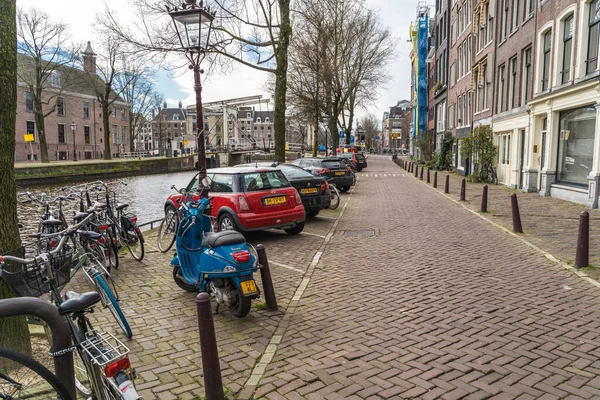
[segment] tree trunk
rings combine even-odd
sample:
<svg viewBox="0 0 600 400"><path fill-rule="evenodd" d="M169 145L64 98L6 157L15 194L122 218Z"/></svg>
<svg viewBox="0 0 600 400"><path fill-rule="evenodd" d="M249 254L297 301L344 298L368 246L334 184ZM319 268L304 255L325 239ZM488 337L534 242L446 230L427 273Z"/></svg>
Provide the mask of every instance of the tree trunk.
<svg viewBox="0 0 600 400"><path fill-rule="evenodd" d="M131 123L131 121L130 121L129 147L130 152L134 152L135 151L134 142L134 131L136 128Z"/></svg>
<svg viewBox="0 0 600 400"><path fill-rule="evenodd" d="M43 111L41 101L36 101L34 106L35 108L34 118L37 131L38 131L40 150L40 158L42 163L49 163L48 153L48 149L46 136L45 125L45 120L43 116Z"/></svg>
<svg viewBox="0 0 600 400"><path fill-rule="evenodd" d="M105 101L101 101L102 117L103 122L104 138L104 160L112 160L111 147L111 137L109 123L109 111L108 100L103 100Z"/></svg>
<svg viewBox="0 0 600 400"><path fill-rule="evenodd" d="M290 0L279 0L280 15L281 19L276 55L276 60L277 64L276 68L275 101L274 111L275 153L275 161L285 162L285 158L286 106L287 75L288 63L288 49L292 30L290 18Z"/></svg>
<svg viewBox="0 0 600 400"><path fill-rule="evenodd" d="M16 46L17 42L16 25L16 0L0 0L0 88L0 105L0 168L0 230L0 255L21 246L18 228L17 215L16 187L14 173L15 136L17 87L17 55ZM0 326L0 345L14 349L27 354L31 354L31 346L26 318L24 316L2 319ZM0 282L0 299L12 297L10 292L2 282Z"/></svg>

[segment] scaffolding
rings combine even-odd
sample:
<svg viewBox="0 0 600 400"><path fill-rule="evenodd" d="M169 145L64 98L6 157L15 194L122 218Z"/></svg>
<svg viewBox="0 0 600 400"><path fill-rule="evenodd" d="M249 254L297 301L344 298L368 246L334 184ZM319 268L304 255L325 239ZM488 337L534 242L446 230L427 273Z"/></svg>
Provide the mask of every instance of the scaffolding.
<svg viewBox="0 0 600 400"><path fill-rule="evenodd" d="M413 132L413 137L426 133L427 129L428 115L428 79L426 58L429 50L429 12L430 10L425 1L419 1L416 8L416 21L411 22L410 29L410 38L412 46L413 56L412 58L413 64L414 93L413 120L414 127Z"/></svg>

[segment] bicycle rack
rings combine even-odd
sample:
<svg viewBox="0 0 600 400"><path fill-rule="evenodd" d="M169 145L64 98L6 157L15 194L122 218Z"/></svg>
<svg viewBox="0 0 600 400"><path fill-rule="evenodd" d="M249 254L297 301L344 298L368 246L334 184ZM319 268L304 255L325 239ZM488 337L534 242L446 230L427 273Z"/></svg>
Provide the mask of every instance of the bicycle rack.
<svg viewBox="0 0 600 400"><path fill-rule="evenodd" d="M28 297L20 297L0 300L0 318L2 318L25 315L32 315L44 321L49 327L52 333L52 348L54 351L59 350L71 348L71 335L68 322L65 317L60 315L56 306L49 302L38 298ZM59 380L61 380L71 395L74 400L76 397L74 375L74 369L72 352L69 351L59 356L54 357L55 374Z"/></svg>

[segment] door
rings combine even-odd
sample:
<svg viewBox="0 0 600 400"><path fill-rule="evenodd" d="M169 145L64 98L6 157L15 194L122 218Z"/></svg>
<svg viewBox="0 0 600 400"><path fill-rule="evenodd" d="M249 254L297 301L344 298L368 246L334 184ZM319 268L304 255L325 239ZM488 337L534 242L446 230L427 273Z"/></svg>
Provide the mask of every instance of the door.
<svg viewBox="0 0 600 400"><path fill-rule="evenodd" d="M501 183L508 185L510 184L510 160L511 138L511 134L505 134L503 135L499 135L499 155L500 159L499 165L497 170L498 180Z"/></svg>
<svg viewBox="0 0 600 400"><path fill-rule="evenodd" d="M519 172L519 188L524 189L523 187L524 181L524 169L525 147L525 130L521 130L520 133L520 142L521 142L520 146L520 151Z"/></svg>

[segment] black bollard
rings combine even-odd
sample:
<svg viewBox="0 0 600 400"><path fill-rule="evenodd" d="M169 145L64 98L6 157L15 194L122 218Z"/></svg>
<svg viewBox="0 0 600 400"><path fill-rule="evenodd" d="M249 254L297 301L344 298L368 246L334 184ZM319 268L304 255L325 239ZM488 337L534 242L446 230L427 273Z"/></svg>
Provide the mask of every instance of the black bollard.
<svg viewBox="0 0 600 400"><path fill-rule="evenodd" d="M462 178L460 196L460 201L465 201L466 193L466 179L464 178Z"/></svg>
<svg viewBox="0 0 600 400"><path fill-rule="evenodd" d="M276 297L273 285L265 247L260 243L256 248L258 255L259 262L262 267L260 270L263 289L266 304L269 310L276 311L278 308Z"/></svg>
<svg viewBox="0 0 600 400"><path fill-rule="evenodd" d="M445 184L444 193L449 193L449 175L446 175Z"/></svg>
<svg viewBox="0 0 600 400"><path fill-rule="evenodd" d="M436 170L434 173L434 175L433 188L437 188L437 180L438 174Z"/></svg>
<svg viewBox="0 0 600 400"><path fill-rule="evenodd" d="M207 400L224 400L224 395L221 374L215 331L210 302L210 296L206 293L199 293L196 299L200 340L202 363L204 377L205 395Z"/></svg>
<svg viewBox="0 0 600 400"><path fill-rule="evenodd" d="M430 170L428 167L427 172L427 183L430 183Z"/></svg>
<svg viewBox="0 0 600 400"><path fill-rule="evenodd" d="M418 176L419 168L418 164L415 164L414 177L417 178Z"/></svg>
<svg viewBox="0 0 600 400"><path fill-rule="evenodd" d="M483 191L481 205L480 211L483 213L485 213L487 212L488 192L488 186L486 185L483 186Z"/></svg>
<svg viewBox="0 0 600 400"><path fill-rule="evenodd" d="M513 220L513 231L516 233L523 233L521 222L520 214L518 205L517 196L514 192L511 196L511 204Z"/></svg>
<svg viewBox="0 0 600 400"><path fill-rule="evenodd" d="M578 236L577 244L575 265L579 268L583 268L589 266L589 213L586 211L582 211L580 215L579 229Z"/></svg>

